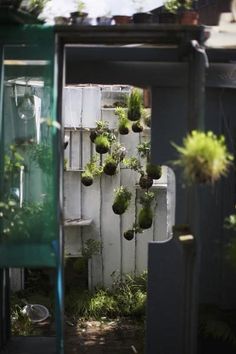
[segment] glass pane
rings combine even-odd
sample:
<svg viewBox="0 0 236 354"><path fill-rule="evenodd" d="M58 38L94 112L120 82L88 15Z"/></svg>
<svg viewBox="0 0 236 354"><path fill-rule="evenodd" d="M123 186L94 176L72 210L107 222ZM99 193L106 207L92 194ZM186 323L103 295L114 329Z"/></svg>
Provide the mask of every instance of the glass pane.
<svg viewBox="0 0 236 354"><path fill-rule="evenodd" d="M38 53L41 59L37 59L37 48L30 46L4 46L4 68L2 126L3 130L3 156L4 166L3 189L0 207L2 234L0 242L0 266L55 266L56 241L58 237L56 217L57 206L56 201L56 167L57 163L54 146L56 141L57 125L54 120L53 71L53 57L46 53L45 59ZM47 45L52 47L52 42Z"/></svg>

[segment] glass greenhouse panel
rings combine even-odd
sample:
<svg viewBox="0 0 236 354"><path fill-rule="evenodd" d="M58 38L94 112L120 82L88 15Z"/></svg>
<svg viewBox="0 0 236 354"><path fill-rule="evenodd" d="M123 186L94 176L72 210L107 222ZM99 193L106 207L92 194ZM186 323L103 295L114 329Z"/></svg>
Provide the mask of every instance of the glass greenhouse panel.
<svg viewBox="0 0 236 354"><path fill-rule="evenodd" d="M1 228L0 251L0 266L56 266L56 253L58 248L57 195L57 179L56 139L58 124L55 119L53 80L53 56L37 59L35 48L31 48L33 54L29 55L31 47L13 46L4 46L2 97L2 168L3 172L0 208Z"/></svg>

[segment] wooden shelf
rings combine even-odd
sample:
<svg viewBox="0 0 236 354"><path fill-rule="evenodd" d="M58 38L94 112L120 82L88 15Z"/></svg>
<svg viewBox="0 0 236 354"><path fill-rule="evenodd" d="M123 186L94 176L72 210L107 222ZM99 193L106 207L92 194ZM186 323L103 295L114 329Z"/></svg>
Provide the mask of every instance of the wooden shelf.
<svg viewBox="0 0 236 354"><path fill-rule="evenodd" d="M79 169L72 168L68 168L63 171L65 172L83 172L86 170L82 169L77 168Z"/></svg>
<svg viewBox="0 0 236 354"><path fill-rule="evenodd" d="M80 227L87 226L91 225L92 221L92 219L72 218L74 219L65 219L64 222L64 226L67 227Z"/></svg>

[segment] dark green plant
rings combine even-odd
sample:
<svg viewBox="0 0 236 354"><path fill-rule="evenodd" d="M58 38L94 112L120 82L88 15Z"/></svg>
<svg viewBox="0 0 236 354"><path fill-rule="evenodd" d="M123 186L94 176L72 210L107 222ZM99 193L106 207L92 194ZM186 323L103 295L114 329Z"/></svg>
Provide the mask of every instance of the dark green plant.
<svg viewBox="0 0 236 354"><path fill-rule="evenodd" d="M140 199L140 203L142 204L142 207L138 214L138 224L141 229L147 229L151 227L152 226L153 216L153 212L151 208L151 205L153 201L155 196L153 192L145 192L144 197L143 195Z"/></svg>
<svg viewBox="0 0 236 354"><path fill-rule="evenodd" d="M128 191L127 187L121 186L116 189L115 190L115 196L114 201L112 207L114 213L120 215L124 213L127 209L129 207L132 195L132 193Z"/></svg>
<svg viewBox="0 0 236 354"><path fill-rule="evenodd" d="M148 177L152 179L160 179L162 175L162 169L160 165L156 165L149 163L147 163L146 168L146 172Z"/></svg>
<svg viewBox="0 0 236 354"><path fill-rule="evenodd" d="M220 179L221 177L226 175L233 160L233 156L228 152L223 135L218 137L212 132L191 131L183 140L183 145L179 146L175 144L172 144L178 153L178 159L174 163L174 164L183 168L183 174L187 182L192 183L213 183Z"/></svg>
<svg viewBox="0 0 236 354"><path fill-rule="evenodd" d="M97 122L96 120L96 127L95 129L91 131L90 136L90 140L94 143L97 136L98 136L104 133L109 134L111 134L111 130L109 128L109 123L106 121L102 120L98 120Z"/></svg>
<svg viewBox="0 0 236 354"><path fill-rule="evenodd" d="M142 110L142 95L140 90L135 88L135 89L132 90L128 100L128 119L132 121L136 121L140 119L141 118Z"/></svg>

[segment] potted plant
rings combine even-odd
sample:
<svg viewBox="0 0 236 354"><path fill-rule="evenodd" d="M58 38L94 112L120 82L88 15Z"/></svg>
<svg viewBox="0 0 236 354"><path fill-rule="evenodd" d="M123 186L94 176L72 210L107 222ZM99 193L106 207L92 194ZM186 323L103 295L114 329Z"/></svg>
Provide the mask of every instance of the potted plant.
<svg viewBox="0 0 236 354"><path fill-rule="evenodd" d="M107 121L99 120L97 121L96 122L96 128L90 132L90 141L94 143L97 136L100 135L105 132L108 133L110 133L111 132L108 125L109 123Z"/></svg>
<svg viewBox="0 0 236 354"><path fill-rule="evenodd" d="M111 146L111 144L109 140L109 138L106 133L102 133L102 134L97 136L94 142L96 147L96 152L98 152L100 154L104 154L108 152Z"/></svg>
<svg viewBox="0 0 236 354"><path fill-rule="evenodd" d="M40 15L43 10L45 6L48 1L49 0L30 0L29 5L28 3L27 11L34 16L37 17Z"/></svg>
<svg viewBox="0 0 236 354"><path fill-rule="evenodd" d="M117 169L118 163L118 162L111 153L106 158L104 162L103 169L103 171L105 174L110 176L115 175Z"/></svg>
<svg viewBox="0 0 236 354"><path fill-rule="evenodd" d="M130 241L134 238L135 234L140 233L142 233L142 231L139 226L134 223L132 228L131 228L126 231L125 231L123 235L126 240Z"/></svg>
<svg viewBox="0 0 236 354"><path fill-rule="evenodd" d="M90 186L92 185L94 181L94 177L101 175L102 171L103 170L101 166L98 165L98 162L96 157L94 156L89 163L86 164L85 169L81 176L81 181L84 186Z"/></svg>
<svg viewBox="0 0 236 354"><path fill-rule="evenodd" d="M109 154L106 158L104 162L103 168L103 172L106 174L111 176L115 174L117 169L118 164L124 159L126 152L126 148L121 144L117 142L113 144L112 144L111 148L112 150L111 154Z"/></svg>
<svg viewBox="0 0 236 354"><path fill-rule="evenodd" d="M175 144L172 144L178 153L178 159L174 163L174 164L182 167L185 179L190 183L198 183L203 184L216 182L221 177L227 174L229 168L233 160L233 156L228 152L224 137L222 136L217 137L213 132L191 131L183 140L183 145L179 146Z"/></svg>
<svg viewBox="0 0 236 354"><path fill-rule="evenodd" d="M134 13L132 17L135 24L142 23L152 23L153 21L153 14L150 12L144 12L142 4L143 4L143 0L133 0L133 3L137 5L136 9L136 13Z"/></svg>
<svg viewBox="0 0 236 354"><path fill-rule="evenodd" d="M140 90L136 88L134 88L131 92L129 97L128 100L128 119L132 121L136 121L140 119L141 118L142 108L142 95Z"/></svg>
<svg viewBox="0 0 236 354"><path fill-rule="evenodd" d="M152 179L156 179L156 180L161 178L162 174L162 169L160 165L150 164L152 163L147 163L146 168L146 172L148 177Z"/></svg>
<svg viewBox="0 0 236 354"><path fill-rule="evenodd" d="M143 130L143 125L142 125L140 120L137 121L132 124L132 131L136 133L141 133Z"/></svg>
<svg viewBox="0 0 236 354"><path fill-rule="evenodd" d="M151 227L152 226L153 216L153 212L151 208L151 205L154 199L154 195L155 196L153 192L145 192L144 197L143 195L140 199L140 203L142 204L142 207L138 215L138 224L141 229L147 229Z"/></svg>
<svg viewBox="0 0 236 354"><path fill-rule="evenodd" d="M118 130L121 135L127 135L129 132L129 121L127 117L127 113L125 109L126 108L120 107L116 107L115 112L115 113L118 117Z"/></svg>
<svg viewBox="0 0 236 354"><path fill-rule="evenodd" d="M132 18L131 16L123 15L114 15L113 18L115 22L116 25L119 25L128 24L132 22Z"/></svg>
<svg viewBox="0 0 236 354"><path fill-rule="evenodd" d="M115 190L115 197L113 202L112 207L114 213L120 215L124 213L127 209L129 207L132 195L132 194L126 187L122 186L121 186L116 189Z"/></svg>
<svg viewBox="0 0 236 354"><path fill-rule="evenodd" d="M86 18L88 17L88 13L84 11L86 6L85 5L84 1L78 0L77 3L77 10L73 12L70 13L71 17L71 20L72 24L85 24L86 22Z"/></svg>
<svg viewBox="0 0 236 354"><path fill-rule="evenodd" d="M137 157L132 156L130 157L125 158L123 162L125 166L126 167L139 173L142 175L144 175L144 172L142 166L140 162Z"/></svg>
<svg viewBox="0 0 236 354"><path fill-rule="evenodd" d="M181 24L196 25L198 24L199 16L198 12L196 10L196 5L197 1L195 0L167 0L164 5L165 9L169 12L176 15L177 13L179 16L179 21Z"/></svg>
<svg viewBox="0 0 236 354"><path fill-rule="evenodd" d="M153 183L153 178L152 178L146 174L142 174L139 180L139 185L142 189L146 189L146 190L152 187Z"/></svg>
<svg viewBox="0 0 236 354"><path fill-rule="evenodd" d="M146 166L146 175L152 179L158 179L160 178L162 174L162 170L160 165L156 165L151 163L150 161L150 157L151 147L150 141L144 141L144 142L139 144L137 147L138 152L142 158L146 158L147 161Z"/></svg>
<svg viewBox="0 0 236 354"><path fill-rule="evenodd" d="M98 25L111 25L112 23L113 18L112 17L110 12L109 12L103 16L100 16L96 18L97 24Z"/></svg>

